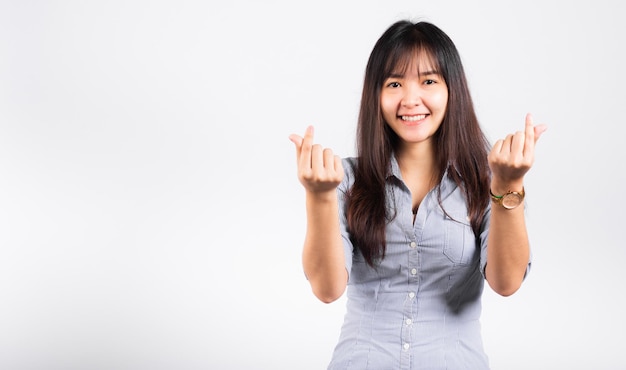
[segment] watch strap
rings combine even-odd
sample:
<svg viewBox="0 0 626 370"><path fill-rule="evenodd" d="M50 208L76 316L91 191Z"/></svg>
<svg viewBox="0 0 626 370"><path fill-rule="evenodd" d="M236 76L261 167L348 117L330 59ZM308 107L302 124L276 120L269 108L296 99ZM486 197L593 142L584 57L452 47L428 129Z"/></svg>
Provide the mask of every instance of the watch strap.
<svg viewBox="0 0 626 370"><path fill-rule="evenodd" d="M525 190L523 186L520 192L513 191L509 191L502 195L497 195L493 194L492 190L490 188L490 195L493 202L502 206L507 209L512 209L517 207L517 205L513 207L507 207L503 202L503 201L507 195L511 195L512 194L519 198L520 202L520 204L522 203L525 197Z"/></svg>

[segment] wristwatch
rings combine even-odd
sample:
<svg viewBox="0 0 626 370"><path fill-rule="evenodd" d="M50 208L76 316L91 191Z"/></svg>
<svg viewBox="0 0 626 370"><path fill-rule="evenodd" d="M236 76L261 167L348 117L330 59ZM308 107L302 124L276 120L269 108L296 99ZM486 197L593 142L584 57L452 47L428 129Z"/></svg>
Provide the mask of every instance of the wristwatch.
<svg viewBox="0 0 626 370"><path fill-rule="evenodd" d="M525 195L524 187L520 192L509 191L503 195L499 196L493 194L490 188L490 193L493 203L498 204L508 210L513 209L519 206L523 202Z"/></svg>

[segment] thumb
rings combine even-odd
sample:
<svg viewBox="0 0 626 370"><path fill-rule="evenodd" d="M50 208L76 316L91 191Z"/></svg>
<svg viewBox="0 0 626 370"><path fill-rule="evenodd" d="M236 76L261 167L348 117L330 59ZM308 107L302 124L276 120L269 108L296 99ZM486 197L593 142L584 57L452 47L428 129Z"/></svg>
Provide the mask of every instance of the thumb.
<svg viewBox="0 0 626 370"><path fill-rule="evenodd" d="M300 157L302 144L303 142L303 138L300 136L296 134L292 134L289 136L289 140L293 142L295 145L296 153L296 157L299 162Z"/></svg>
<svg viewBox="0 0 626 370"><path fill-rule="evenodd" d="M289 136L289 140L293 142L296 146L297 150L298 149L301 147L303 140L303 138L296 134L292 134Z"/></svg>
<svg viewBox="0 0 626 370"><path fill-rule="evenodd" d="M542 134L547 130L548 126L544 124L541 124L534 126L534 139L536 143L537 141Z"/></svg>

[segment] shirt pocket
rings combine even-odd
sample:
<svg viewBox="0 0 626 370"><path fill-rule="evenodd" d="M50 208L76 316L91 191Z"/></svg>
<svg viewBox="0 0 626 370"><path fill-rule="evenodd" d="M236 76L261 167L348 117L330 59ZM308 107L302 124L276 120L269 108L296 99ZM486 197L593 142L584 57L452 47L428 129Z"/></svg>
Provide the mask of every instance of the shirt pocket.
<svg viewBox="0 0 626 370"><path fill-rule="evenodd" d="M445 233L443 254L453 263L459 265L467 265L472 263L476 250L475 236L469 222L467 213L463 212L449 212L444 218L444 227Z"/></svg>

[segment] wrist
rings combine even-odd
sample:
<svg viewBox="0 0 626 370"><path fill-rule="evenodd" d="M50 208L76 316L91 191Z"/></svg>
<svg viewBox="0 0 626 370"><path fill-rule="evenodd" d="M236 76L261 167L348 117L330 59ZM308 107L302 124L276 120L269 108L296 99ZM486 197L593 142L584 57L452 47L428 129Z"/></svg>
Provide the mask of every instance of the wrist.
<svg viewBox="0 0 626 370"><path fill-rule="evenodd" d="M333 203L337 201L337 192L335 188L334 190L324 191L323 192L309 191L306 192L306 198L308 204L310 202L315 203Z"/></svg>
<svg viewBox="0 0 626 370"><path fill-rule="evenodd" d="M492 180L490 186L490 190L492 194L500 196L509 192L521 192L524 187L523 181L516 181L508 182L504 181Z"/></svg>

